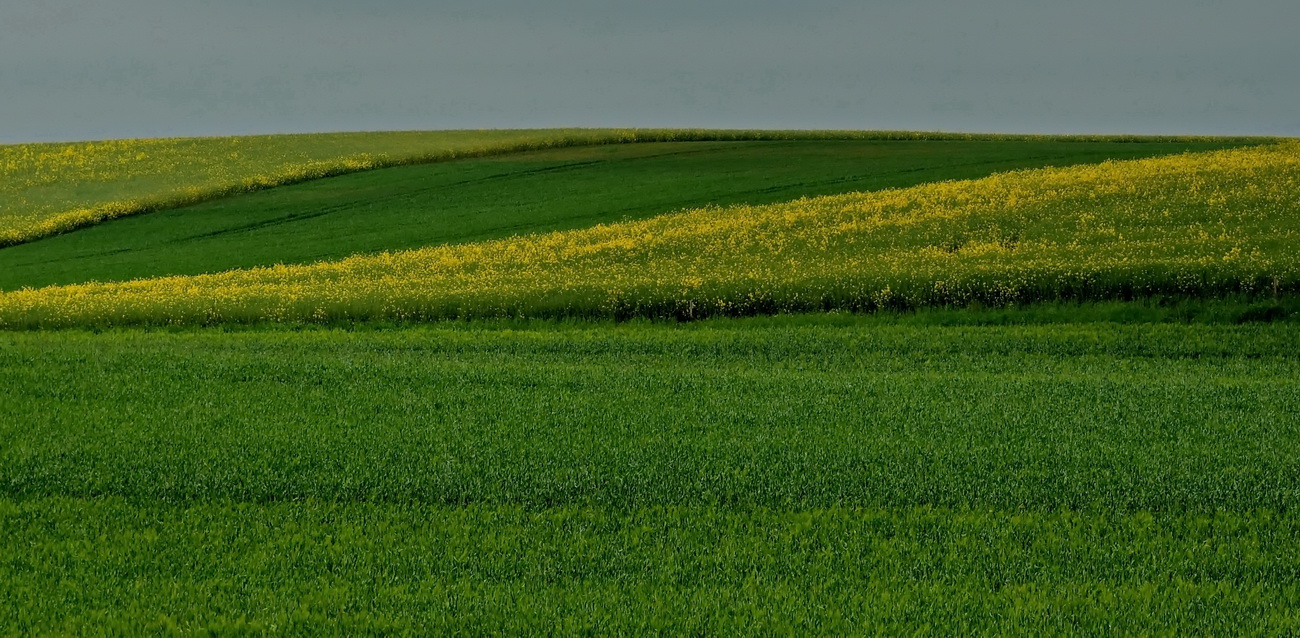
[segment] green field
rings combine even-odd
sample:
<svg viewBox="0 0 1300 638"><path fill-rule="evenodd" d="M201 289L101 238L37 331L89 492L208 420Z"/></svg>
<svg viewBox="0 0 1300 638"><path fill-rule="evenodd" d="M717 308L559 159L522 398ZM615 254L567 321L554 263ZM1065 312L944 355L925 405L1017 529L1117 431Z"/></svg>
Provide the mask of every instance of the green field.
<svg viewBox="0 0 1300 638"><path fill-rule="evenodd" d="M1269 142L1268 138L995 135L896 131L862 131L651 129L507 129L308 134L231 137L109 140L88 142L0 145L0 246L14 245L91 226L107 220L173 208L279 186L380 168L509 154L526 150L612 144L685 141L862 140L929 141L1069 141L1088 142L1253 144Z"/></svg>
<svg viewBox="0 0 1300 638"><path fill-rule="evenodd" d="M282 263L307 263L359 254L483 240L643 218L707 205L766 204L812 196L905 187L933 181L978 178L999 171L1124 159L1237 146L1237 142L929 141L830 140L818 141L690 142L587 146L369 171L103 223L77 232L0 250L0 290L95 281L113 281L164 275L194 274Z"/></svg>
<svg viewBox="0 0 1300 638"><path fill-rule="evenodd" d="M0 633L272 632L309 635L374 633L1043 634L1271 635L1300 633L1300 301L1293 286L1204 285L1196 294L1098 286L1088 299L990 303L983 298L838 311L698 319L646 311L617 321L576 314L553 318L295 322L110 328L122 318L74 310L160 284L13 292L23 286L193 273L447 244L462 268L496 269L501 248L648 227L665 237L737 219L780 219L789 225L732 234L773 238L840 227L834 203L911 202L899 224L869 237L833 235L814 261L774 261L764 278L802 294L781 273L829 272L856 258L863 273L887 272L874 245L919 246L972 273L1010 262L1023 272L1049 272L1040 258L1014 261L1041 234L1096 260L1139 246L1150 262L1206 252L1197 272L1220 272L1224 250L1244 246L1249 277L1290 274L1300 185L1289 148L1011 176L925 187L934 180L979 178L1001 171L1237 147L1249 141L882 140L705 141L559 148L367 171L110 221L0 250L1 319L25 298L70 300L59 312L0 333ZM668 241L640 275L667 278L672 264L713 259ZM986 262L962 256L1011 221L1021 230ZM559 259L532 261L528 275L576 272ZM150 317L183 317L167 297L153 297ZM785 205L796 197L919 187ZM187 290L208 280L180 278L167 290ZM935 273L901 260L922 283ZM713 204L724 206L668 217L661 214ZM772 258L754 251L721 259Z"/></svg>
<svg viewBox="0 0 1300 638"><path fill-rule="evenodd" d="M51 622L74 631L147 623L186 628L229 626L360 629L517 628L533 623L600 630L749 631L763 628L830 631L930 625L941 630L1223 631L1249 623L1279 631L1294 630L1300 536L1294 517L1300 478L1292 451L1300 441L1300 335L1297 324L1195 325L1109 322L1018 326L937 325L915 320L830 315L683 324L461 324L411 328L16 334L0 336L0 374L13 399L0 406L4 539L1 616L23 628Z"/></svg>
<svg viewBox="0 0 1300 638"><path fill-rule="evenodd" d="M431 320L504 317L681 318L838 310L866 311L974 304L1003 305L1076 300L1144 299L1165 296L1204 299L1231 296L1279 299L1300 290L1300 217L1300 144L1290 143L999 173L978 179L935 182L904 188L807 198L774 204L712 206L649 218L491 240L351 256L340 260L233 270L220 273L0 291L0 328L296 322L337 323L377 320Z"/></svg>

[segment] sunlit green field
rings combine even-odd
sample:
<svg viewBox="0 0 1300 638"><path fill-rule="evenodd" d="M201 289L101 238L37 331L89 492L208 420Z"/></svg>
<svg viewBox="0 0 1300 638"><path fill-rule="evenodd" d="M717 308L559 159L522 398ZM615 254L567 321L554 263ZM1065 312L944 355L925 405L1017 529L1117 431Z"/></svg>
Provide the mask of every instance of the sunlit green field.
<svg viewBox="0 0 1300 638"><path fill-rule="evenodd" d="M1300 329L1293 322L1248 325L1115 323L980 326L832 315L683 324L468 324L349 330L55 332L0 335L0 378L12 397L0 406L0 513L3 517L0 612L9 627L98 631L101 627L292 628L310 633L382 630L520 630L544 625L596 631L855 631L928 625L946 631L1233 631L1245 624L1281 632L1295 630L1300 535L1293 514L1300 491Z"/></svg>
<svg viewBox="0 0 1300 638"><path fill-rule="evenodd" d="M1095 296L976 297L820 311L817 306L748 308L744 317L696 317L649 303L623 313L528 313L558 301L543 289L518 318L432 319L381 314L246 322L206 314L209 326L124 326L165 322L177 306L149 306L163 322L66 313L58 322L19 321L0 332L0 628L12 633L283 632L327 636L361 633L1086 634L1236 635L1300 632L1300 302L1289 283L1179 290L1097 287ZM932 285L937 270L884 269L879 246L933 246L957 270L1017 262L1042 237L1070 237L1088 255L1119 259L1136 245L1155 263L1236 242L1253 277L1292 263L1297 214L1292 151L1242 141L886 140L705 141L573 147L371 170L118 219L0 250L0 313L22 295L90 303L76 288L15 292L20 287L215 271L432 246L464 259L455 267L505 272L492 248L630 228L654 228L657 253L630 252L646 278L674 273L672 264L706 262L691 246L729 212L783 221L789 209L807 214L744 238L831 236L825 248L799 243L797 252L741 251L718 259L801 258L770 263L762 282L783 281L788 293L812 294L817 277L859 259L861 273L908 272ZM911 208L881 209L908 222L867 235L829 233L850 221L836 202L912 202ZM1237 148L1227 154L1093 166L1102 161ZM567 261L531 261L518 277L550 277ZM1084 164L1066 172L995 174L991 172ZM867 192L785 205L798 197ZM1021 223L1014 243L997 233ZM112 287L87 287L113 303Z"/></svg>

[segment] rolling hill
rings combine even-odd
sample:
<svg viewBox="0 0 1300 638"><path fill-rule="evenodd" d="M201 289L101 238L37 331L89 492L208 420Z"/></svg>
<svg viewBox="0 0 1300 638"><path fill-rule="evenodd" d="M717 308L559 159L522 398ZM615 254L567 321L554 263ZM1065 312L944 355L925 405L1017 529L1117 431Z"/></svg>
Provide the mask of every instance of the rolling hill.
<svg viewBox="0 0 1300 638"><path fill-rule="evenodd" d="M1300 461L1300 143L1292 140L1007 137L865 132L520 131L367 134L0 147L6 180L0 195L0 331L0 629L18 634L277 633L321 635L467 633L708 634L1292 634L1300 632Z"/></svg>
<svg viewBox="0 0 1300 638"><path fill-rule="evenodd" d="M496 317L678 317L979 304L997 305L1040 301L1123 299L1154 296L1279 295L1300 285L1295 209L1300 203L1300 146L1290 144L1002 174L986 178L756 206L716 207L584 229L351 258L337 261L105 284L84 284L0 293L0 327L44 326Z"/></svg>
<svg viewBox="0 0 1300 638"><path fill-rule="evenodd" d="M158 139L10 145L0 145L0 246L13 245L88 226L110 219L170 208L293 183L378 168L515 152L521 150L585 145L665 141L802 140L989 140L1164 141L1168 142L1257 143L1259 138L1230 139L1183 137L1083 136L1067 137L861 131L771 131L659 129L544 129L532 130L424 131L251 136L247 137Z"/></svg>
<svg viewBox="0 0 1300 638"><path fill-rule="evenodd" d="M778 203L803 197L912 186L932 181L983 177L998 171L1086 163L1219 148L1240 143L1196 141L962 140L845 140L764 140L741 142L682 142L591 145L371 170L133 216L0 250L0 290L95 281L116 281L155 276L210 273L239 268L339 259L353 255L476 241L638 219L709 205Z"/></svg>

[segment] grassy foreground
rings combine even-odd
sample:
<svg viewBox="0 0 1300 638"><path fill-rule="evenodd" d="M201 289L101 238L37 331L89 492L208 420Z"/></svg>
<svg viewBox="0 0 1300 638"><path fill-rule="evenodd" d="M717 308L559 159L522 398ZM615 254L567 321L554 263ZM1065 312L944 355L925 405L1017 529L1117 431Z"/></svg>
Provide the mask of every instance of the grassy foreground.
<svg viewBox="0 0 1300 638"><path fill-rule="evenodd" d="M954 315L914 319L840 315L705 321L691 324L477 323L382 329L0 333L0 382L9 392L0 416L0 624L20 631L112 632L118 629L285 629L302 633L530 629L609 632L969 632L1284 633L1297 630L1300 472L1291 452L1300 444L1300 334L1292 322L1233 325L1136 324L938 325Z"/></svg>
<svg viewBox="0 0 1300 638"><path fill-rule="evenodd" d="M351 258L331 263L251 269L220 274L0 292L0 327L340 320L512 316L706 316L837 309L869 309L979 303L996 305L1060 299L1114 299L1166 294L1211 297L1230 293L1278 297L1300 288L1300 216L1300 143L1001 174L978 180L929 184L903 189L817 198L763 206L712 208L581 230Z"/></svg>
<svg viewBox="0 0 1300 638"><path fill-rule="evenodd" d="M564 506L538 511L506 506L474 505L459 508L318 502L266 504L139 505L118 498L0 501L7 537L0 617L18 633L263 632L308 635L479 633L634 634L979 634L1286 635L1299 630L1300 575L1289 559L1300 551L1300 532L1293 518L1269 512L1194 514L971 511L921 507L902 511L847 508L789 511L694 506L622 510Z"/></svg>
<svg viewBox="0 0 1300 638"><path fill-rule="evenodd" d="M130 217L0 250L0 289L218 272L231 269L341 259L352 255L494 239L638 219L707 205L768 204L812 196L907 187L931 181L985 177L993 172L1152 156L1233 146L1233 142L1133 142L950 140L841 140L640 143L569 147L361 172L221 199L203 204Z"/></svg>

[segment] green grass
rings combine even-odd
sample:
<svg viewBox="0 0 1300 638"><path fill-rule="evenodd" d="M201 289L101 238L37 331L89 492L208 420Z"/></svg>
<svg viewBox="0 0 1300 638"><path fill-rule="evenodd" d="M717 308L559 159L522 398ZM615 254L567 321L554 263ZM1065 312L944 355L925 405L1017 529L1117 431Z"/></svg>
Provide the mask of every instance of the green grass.
<svg viewBox="0 0 1300 638"><path fill-rule="evenodd" d="M0 145L0 245L19 243L97 223L109 219L327 175L363 170L371 166L509 151L513 149L601 140L614 136L614 131L521 130L517 131L433 131L128 140L14 145Z"/></svg>
<svg viewBox="0 0 1300 638"><path fill-rule="evenodd" d="M1114 323L1101 307L1091 323L943 326L959 316L973 323L1015 323L1012 310L774 317L689 323L478 322L409 327L0 333L0 441L0 625L94 633L119 627L278 628L310 633L380 630L520 630L545 625L568 631L908 631L928 626L934 633L1078 631L1229 633L1248 627L1275 633L1296 630L1299 476L1292 452L1300 442L1300 330L1295 323ZM1249 306L1201 304L1210 321L1249 319ZM1025 310L1028 323L1069 309Z"/></svg>
<svg viewBox="0 0 1300 638"><path fill-rule="evenodd" d="M1044 141L927 141L819 140L811 141L687 142L577 147L377 170L320 180L107 222L75 232L0 250L0 290L95 281L116 281L153 276L195 274L279 263L305 263L366 253L491 239L636 219L707 205L766 204L819 195L906 187L931 181L978 178L999 171L1143 157L1242 145L1241 141L1128 142Z"/></svg>
<svg viewBox="0 0 1300 638"><path fill-rule="evenodd" d="M973 511L923 507L898 510L843 508L797 511L696 506L621 510L564 506L541 510L485 505L459 507L311 501L253 506L225 501L198 505L136 504L120 499L48 499L0 503L7 539L0 616L15 633L269 632L308 635L464 633L648 634L977 634L1286 635L1299 629L1300 572L1291 558L1300 552L1300 531L1293 517L1269 512L1169 513L1110 513Z"/></svg>
<svg viewBox="0 0 1300 638"><path fill-rule="evenodd" d="M1300 292L1300 262L1294 247L1300 235L1300 144L1286 144L1002 173L979 179L925 184L908 188L803 199L778 204L713 207L574 230L352 257L337 261L236 270L224 273L0 291L0 328L289 322L317 322L502 317L701 317L830 310L864 310L976 304L1003 305L1068 299L1102 301L1166 295L1209 298L1235 294L1275 300Z"/></svg>
<svg viewBox="0 0 1300 638"><path fill-rule="evenodd" d="M232 137L120 140L89 142L0 145L0 246L13 245L93 225L109 219L160 210L271 187L376 168L513 152L528 149L649 141L819 139L975 140L1172 141L1262 142L1265 138L986 135L887 131L796 131L665 129L544 129L536 130L474 130L342 133Z"/></svg>
<svg viewBox="0 0 1300 638"><path fill-rule="evenodd" d="M95 286L0 294L16 318L49 301L49 313L8 325L83 324L83 329L0 331L0 634L287 633L296 634L1300 634L1300 300L1289 278L1273 290L1245 286L1245 275L1294 272L1291 167L1236 155L1063 173L1082 184L1027 173L940 187L868 221L890 222L840 257L817 239L838 210L877 201L876 195L732 211L811 214L786 228L724 226L735 220L720 208L687 215L718 237L763 238L753 253L733 254L707 243L662 244L659 237L687 228L665 218L598 231L617 244L623 228L659 230L630 236L659 252L665 264L712 263L768 255L761 283L782 282L800 300L818 286L788 276L811 271L921 279L988 273L987 254L1025 266L1011 273L1043 284L1054 268L1089 264L1068 254L1022 255L1031 246L1090 246L1099 260L1206 253L1195 272L1231 277L1196 294L1140 288L1165 270L1107 271L1100 303L935 298L908 312L891 310L909 304L875 304L873 313L775 314L678 322L543 318L127 329L102 326L129 319L130 304L97 315L89 305L129 294ZM1251 143L1248 140L961 139L882 141L907 134L671 132L698 141L558 149L374 170L139 215L0 250L0 288L311 260L439 243L489 273L498 257L478 242L528 232L567 230L708 204L783 202L805 194L881 189L1016 169ZM848 267L864 246L918 247L935 262ZM204 295L182 278L140 296L141 317ZM119 192L161 194L222 162L125 183ZM111 181L57 180L50 172L47 192L116 198ZM441 135L339 136L336 141L420 144ZM465 299L489 306L510 290L486 284ZM767 244L808 235L797 249L763 253ZM533 294L532 304L561 307L563 295ZM191 199L206 200L235 190L217 184ZM310 146L327 138L263 139ZM414 285L388 271L387 286ZM705 136L759 139L739 145Z"/></svg>
<svg viewBox="0 0 1300 638"><path fill-rule="evenodd" d="M460 503L666 505L717 503L810 507L839 505L1166 508L1293 507L1297 498L1289 447L1296 433L1298 333L1292 323L1233 326L1135 325L914 327L846 317L822 325L777 320L680 328L669 325L583 325L535 331L451 326L379 331L23 333L0 335L6 389L0 482L11 495L118 496L171 501L212 497L262 501L307 498Z"/></svg>

